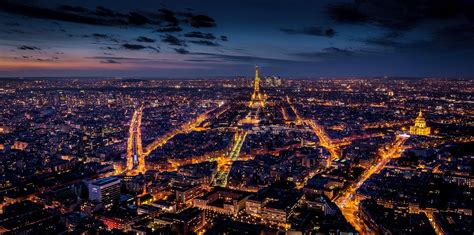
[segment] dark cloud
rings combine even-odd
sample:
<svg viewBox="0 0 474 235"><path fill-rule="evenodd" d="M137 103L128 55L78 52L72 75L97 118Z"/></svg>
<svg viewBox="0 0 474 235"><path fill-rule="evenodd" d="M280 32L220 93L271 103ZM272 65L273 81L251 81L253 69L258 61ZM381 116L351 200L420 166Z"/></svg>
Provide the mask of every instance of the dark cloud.
<svg viewBox="0 0 474 235"><path fill-rule="evenodd" d="M115 60L109 59L105 60L100 61L100 63L109 64L122 64L120 62Z"/></svg>
<svg viewBox="0 0 474 235"><path fill-rule="evenodd" d="M327 47L329 48L325 48L320 51L312 52L306 52L294 53L291 55L299 56L297 57L312 58L316 58L314 59L321 58L337 58L351 56L355 54L355 52L351 50L347 49L343 49L336 47Z"/></svg>
<svg viewBox="0 0 474 235"><path fill-rule="evenodd" d="M379 37L373 37L361 40L368 45L372 45L392 48L398 51L412 52L419 51L437 51L449 52L453 50L462 51L467 54L474 52L474 44L472 43L474 40L474 25L470 24L459 24L455 25L451 25L435 29L430 36L423 38L412 40L403 37L403 34L399 32L389 32Z"/></svg>
<svg viewBox="0 0 474 235"><path fill-rule="evenodd" d="M84 13L88 12L88 10L80 6L75 6L63 5L58 8L65 11L66 11L78 13Z"/></svg>
<svg viewBox="0 0 474 235"><path fill-rule="evenodd" d="M233 55L225 54L205 53L189 53L192 55L200 56L206 58L192 58L196 61L200 60L203 61L211 61L211 60L216 62L223 61L232 61L247 64L253 64L253 65L257 63L259 64L268 63L278 63L283 64L291 62L297 62L294 60L278 59L262 57L254 56L249 56Z"/></svg>
<svg viewBox="0 0 474 235"><path fill-rule="evenodd" d="M186 46L184 42L178 38L170 34L167 34L162 37L162 42L164 42L170 45L175 46Z"/></svg>
<svg viewBox="0 0 474 235"><path fill-rule="evenodd" d="M373 45L387 47L400 47L402 43L396 40L401 36L401 33L397 32L389 32L379 37L371 37L364 40L361 40L364 42L369 45Z"/></svg>
<svg viewBox="0 0 474 235"><path fill-rule="evenodd" d="M188 42L199 45L208 46L219 46L221 45L217 43L212 41L206 40L193 40Z"/></svg>
<svg viewBox="0 0 474 235"><path fill-rule="evenodd" d="M359 1L355 0L352 2L329 5L327 11L330 18L340 23L367 23L383 27L392 30L409 30L424 22L431 20L461 20L473 14L472 9L474 4L472 1L454 0L447 1L443 0L415 0L411 1L391 0L369 0Z"/></svg>
<svg viewBox="0 0 474 235"><path fill-rule="evenodd" d="M191 53L187 50L183 48L174 48L175 51L179 54L188 54Z"/></svg>
<svg viewBox="0 0 474 235"><path fill-rule="evenodd" d="M80 7L63 5L56 9L35 6L35 5L23 3L19 3L14 1L3 1L0 5L0 11L7 12L7 13L37 18L84 24L93 25L116 26L142 26L147 24L158 25L159 21L153 21L145 15L137 12L131 12L127 14L118 13L103 7L97 7L95 11Z"/></svg>
<svg viewBox="0 0 474 235"><path fill-rule="evenodd" d="M72 37L88 38L92 38L98 40L108 40L116 42L120 41L116 39L115 39L114 35L99 33L94 33L92 34L79 35L73 34L65 34L69 37L74 38Z"/></svg>
<svg viewBox="0 0 474 235"><path fill-rule="evenodd" d="M39 4L29 1L0 0L0 12L5 12L9 14L49 20L59 25L56 21L63 22L77 23L87 25L110 26L114 27L118 26L135 27L157 28L157 32L165 33L160 40L172 46L187 47L186 41L170 33L180 32L184 29L179 24L185 24L195 28L215 27L216 23L214 19L205 15L198 15L188 12L177 12L164 8L158 10L158 12L146 11L118 12L102 6L98 6L94 9L86 8L82 6L62 5L56 8L50 7L46 4ZM72 37L90 38L96 40L94 43L102 43L97 41L107 40L115 43L113 45L104 45L100 48L106 50L153 50L159 53L159 47L149 46L128 42L124 40L118 40L116 36L102 33L97 33L82 35L67 34L67 36ZM219 44L210 40L214 40L217 38L211 33L191 32L185 34L185 37L204 39L191 41L194 44L208 46L219 46ZM156 39L140 36L134 40L140 43L155 43ZM22 50L35 50L26 47ZM221 37L223 41L228 39L225 37ZM179 53L185 51L176 51Z"/></svg>
<svg viewBox="0 0 474 235"><path fill-rule="evenodd" d="M343 49L335 47L327 47L329 48L325 48L321 51L324 53L332 54L347 55L353 55L354 53L354 52L348 49Z"/></svg>
<svg viewBox="0 0 474 235"><path fill-rule="evenodd" d="M211 33L204 33L195 31L193 32L189 32L184 34L185 37L192 38L196 38L212 40L216 39L216 37Z"/></svg>
<svg viewBox="0 0 474 235"><path fill-rule="evenodd" d="M367 21L367 17L364 13L360 11L357 5L353 3L342 3L338 4L330 5L328 7L328 13L331 18L336 21L342 23L358 23Z"/></svg>
<svg viewBox="0 0 474 235"><path fill-rule="evenodd" d="M28 46L24 45L17 48L20 50L41 50L41 48L34 46Z"/></svg>
<svg viewBox="0 0 474 235"><path fill-rule="evenodd" d="M33 57L32 56L28 56L24 55L20 57L13 57L13 59L18 60L33 59Z"/></svg>
<svg viewBox="0 0 474 235"><path fill-rule="evenodd" d="M52 57L48 58L38 58L35 60L44 62L47 61L52 61L59 60L59 57Z"/></svg>
<svg viewBox="0 0 474 235"><path fill-rule="evenodd" d="M168 9L163 8L159 10L158 18L161 22L162 21L166 22L168 27L174 26L178 26L179 25L179 21L174 12Z"/></svg>
<svg viewBox="0 0 474 235"><path fill-rule="evenodd" d="M8 30L3 30L3 32L10 34L26 34L26 32L22 30L16 29L6 29Z"/></svg>
<svg viewBox="0 0 474 235"><path fill-rule="evenodd" d="M466 14L469 9L465 9L465 7L470 7L474 6L473 1L469 5L467 2L469 1L457 0L452 0L448 1L444 0L432 0L427 2L419 4L422 7L426 7L423 12L425 16L423 17L438 19L449 19L457 17L462 14Z"/></svg>
<svg viewBox="0 0 474 235"><path fill-rule="evenodd" d="M127 16L128 22L132 25L139 25L137 26L145 25L151 23L150 19L143 15L136 12L132 12Z"/></svg>
<svg viewBox="0 0 474 235"><path fill-rule="evenodd" d="M114 47L108 46L105 47L100 47L100 49L109 50L114 50L119 49Z"/></svg>
<svg viewBox="0 0 474 235"><path fill-rule="evenodd" d="M113 23L111 20L88 16L84 14L80 14L76 11L74 12L70 10L64 10L64 5L58 10L32 6L15 2L7 1L2 1L2 4L0 4L0 11L8 12L8 13L21 15L30 17L63 21L68 22L85 24L96 25L105 25L116 24L120 23L114 20L113 19Z"/></svg>
<svg viewBox="0 0 474 235"><path fill-rule="evenodd" d="M138 50L145 49L148 47L142 45L136 44L131 44L125 43L127 44L123 44L122 47L126 49L134 50Z"/></svg>
<svg viewBox="0 0 474 235"><path fill-rule="evenodd" d="M108 39L112 37L106 34L95 33L91 35L94 36L92 37L99 38Z"/></svg>
<svg viewBox="0 0 474 235"><path fill-rule="evenodd" d="M177 26L169 26L167 27L162 27L156 30L158 32L164 33L181 32L183 29L181 27Z"/></svg>
<svg viewBox="0 0 474 235"><path fill-rule="evenodd" d="M471 48L474 47L474 24L470 24L464 23L466 24L461 24L448 26L441 28L434 32L434 38L436 38L443 42L450 44L452 46L467 46L471 45Z"/></svg>
<svg viewBox="0 0 474 235"><path fill-rule="evenodd" d="M152 43L156 42L156 40L154 39L143 36L140 36L135 40L139 42Z"/></svg>
<svg viewBox="0 0 474 235"><path fill-rule="evenodd" d="M321 27L317 27L313 26L315 27L300 28L296 29L284 28L280 28L280 31L284 32L288 34L300 34L307 35L316 36L333 37L336 33L334 29L330 28L324 29L319 28Z"/></svg>
<svg viewBox="0 0 474 235"><path fill-rule="evenodd" d="M146 58L127 57L122 57L104 56L95 56L93 57L86 57L84 58L90 59L107 60L124 61L147 61L151 59Z"/></svg>
<svg viewBox="0 0 474 235"><path fill-rule="evenodd" d="M463 24L459 24L446 26L436 29L432 32L431 37L413 40L403 40L403 38L395 38L390 41L392 47L398 50L408 52L419 52L428 53L435 52L450 53L455 51L460 52L465 55L474 55L474 34L474 25L465 23Z"/></svg>
<svg viewBox="0 0 474 235"><path fill-rule="evenodd" d="M123 48L130 50L136 50L151 49L157 52L159 52L159 49L151 46L145 46L138 44L132 44L126 43L122 45L122 49Z"/></svg>
<svg viewBox="0 0 474 235"><path fill-rule="evenodd" d="M381 28L386 31L380 36L372 37L361 40L368 45L373 45L391 48L398 51L413 52L424 51L426 52L435 50L447 52L454 49L459 50L472 51L474 48L474 11L474 2L461 0L415 0L411 1L391 0L367 0L361 1L355 0L351 2L329 5L327 13L331 19L339 23L358 24L374 25ZM422 38L412 39L404 37L407 32L420 32L422 28L432 34L423 34Z"/></svg>
<svg viewBox="0 0 474 235"><path fill-rule="evenodd" d="M117 13L110 9L106 8L102 6L98 6L97 8L96 6L96 11L94 13L95 15L103 17L114 17L118 15Z"/></svg>
<svg viewBox="0 0 474 235"><path fill-rule="evenodd" d="M96 33L92 34L92 37L98 40L109 40L115 42L119 42L119 40L115 38L114 37L114 36L106 34L105 34Z"/></svg>
<svg viewBox="0 0 474 235"><path fill-rule="evenodd" d="M23 26L17 22L5 22L4 24L7 26L18 27Z"/></svg>
<svg viewBox="0 0 474 235"><path fill-rule="evenodd" d="M223 35L219 37L221 38L220 39L223 41L228 41L228 37Z"/></svg>
<svg viewBox="0 0 474 235"><path fill-rule="evenodd" d="M206 59L188 59L184 61L195 62L222 62L218 60Z"/></svg>
<svg viewBox="0 0 474 235"><path fill-rule="evenodd" d="M336 33L336 31L334 29L330 28L328 30L327 28L324 32L325 35L329 37L333 37Z"/></svg>
<svg viewBox="0 0 474 235"><path fill-rule="evenodd" d="M215 27L216 25L215 20L212 18L208 16L204 15L194 15L189 19L190 25L196 28Z"/></svg>

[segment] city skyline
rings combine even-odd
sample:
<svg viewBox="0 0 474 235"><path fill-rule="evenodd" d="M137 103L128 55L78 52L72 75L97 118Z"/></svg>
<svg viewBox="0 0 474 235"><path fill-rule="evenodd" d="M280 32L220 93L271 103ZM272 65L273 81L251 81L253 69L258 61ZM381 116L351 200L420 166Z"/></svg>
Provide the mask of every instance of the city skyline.
<svg viewBox="0 0 474 235"><path fill-rule="evenodd" d="M474 234L472 206L474 182L474 0L329 0L313 1L267 0L157 0L0 0L0 235L26 234L203 235L241 234L294 235L324 234L339 235L420 234L433 235Z"/></svg>
<svg viewBox="0 0 474 235"><path fill-rule="evenodd" d="M251 76L247 68L257 64L265 70L265 74L289 77L331 77L380 76L473 78L474 71L471 65L474 60L473 4L469 1L421 1L402 2L393 0L385 1L319 1L315 2L267 1L241 1L237 2L207 1L202 2L188 1L145 1L135 4L125 1L33 1L12 1L4 0L0 6L0 52L0 77L132 77L179 78L233 76Z"/></svg>
<svg viewBox="0 0 474 235"><path fill-rule="evenodd" d="M473 143L472 80L428 78L424 79L287 79L276 76L262 76L265 68L248 66L254 73L253 77L188 80L164 79L107 79L101 78L79 79L6 79L0 85L0 231L5 234L63 234L70 233L131 234L275 234L289 233L302 234L471 234L472 211L471 207Z"/></svg>

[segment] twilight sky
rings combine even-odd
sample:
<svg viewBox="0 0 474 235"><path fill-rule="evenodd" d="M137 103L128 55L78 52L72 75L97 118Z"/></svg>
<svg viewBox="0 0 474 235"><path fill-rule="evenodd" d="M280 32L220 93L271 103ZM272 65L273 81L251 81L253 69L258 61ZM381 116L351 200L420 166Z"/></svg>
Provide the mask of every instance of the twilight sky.
<svg viewBox="0 0 474 235"><path fill-rule="evenodd" d="M79 1L65 0L0 0L0 77L21 76L97 76L192 77L230 75L251 75L255 64L260 65L262 75L301 76L317 77L322 76L429 76L474 77L474 0L323 0L319 1L287 0L163 0L103 0L99 1L83 0Z"/></svg>

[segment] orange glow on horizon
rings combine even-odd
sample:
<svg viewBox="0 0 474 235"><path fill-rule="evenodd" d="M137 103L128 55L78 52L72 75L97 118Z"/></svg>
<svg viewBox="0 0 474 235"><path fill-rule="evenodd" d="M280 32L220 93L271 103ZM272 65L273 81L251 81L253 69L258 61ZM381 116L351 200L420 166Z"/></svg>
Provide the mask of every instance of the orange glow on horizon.
<svg viewBox="0 0 474 235"><path fill-rule="evenodd" d="M8 70L31 69L77 69L81 70L96 69L127 69L136 67L136 65L130 64L107 64L101 63L95 60L69 61L29 61L7 60L0 60L0 70Z"/></svg>
<svg viewBox="0 0 474 235"><path fill-rule="evenodd" d="M173 62L153 61L149 61L146 63L136 63L124 60L118 61L121 63L102 63L98 60L93 59L63 60L40 61L34 60L28 60L6 59L0 59L0 71L13 71L29 69L40 70L89 70L93 69L106 70L120 70L143 69L211 69L211 67L178 61Z"/></svg>

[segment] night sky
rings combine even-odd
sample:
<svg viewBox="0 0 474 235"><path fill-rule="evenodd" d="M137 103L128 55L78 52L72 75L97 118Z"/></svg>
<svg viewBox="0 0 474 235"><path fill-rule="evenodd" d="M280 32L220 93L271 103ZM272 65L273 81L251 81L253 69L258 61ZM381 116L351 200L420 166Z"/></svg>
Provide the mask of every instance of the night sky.
<svg viewBox="0 0 474 235"><path fill-rule="evenodd" d="M208 1L188 0L153 1L107 0L96 1L84 0L78 1L54 0L8 1L0 0L0 77L56 76L191 77L252 75L255 64L261 66L261 74L300 77L345 76L423 76L474 77L474 0L447 1L435 0L405 0L317 1L241 0L237 1L223 0Z"/></svg>

